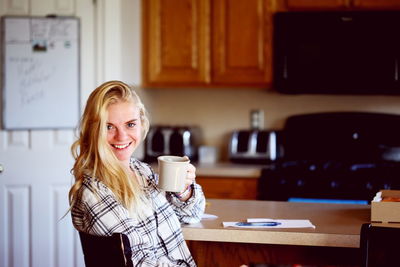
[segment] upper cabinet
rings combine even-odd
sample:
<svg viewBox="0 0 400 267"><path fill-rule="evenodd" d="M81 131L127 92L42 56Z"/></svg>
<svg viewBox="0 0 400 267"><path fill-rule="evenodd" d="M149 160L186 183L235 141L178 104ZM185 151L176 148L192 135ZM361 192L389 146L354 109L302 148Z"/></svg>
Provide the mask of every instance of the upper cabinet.
<svg viewBox="0 0 400 267"><path fill-rule="evenodd" d="M212 26L211 30L212 34L212 47L211 54L212 60L211 77L213 84L228 85L241 85L266 86L271 80L271 74L272 40L271 36L272 28L272 13L267 1L259 0L212 0Z"/></svg>
<svg viewBox="0 0 400 267"><path fill-rule="evenodd" d="M366 9L364 10L372 9L370 10L391 9L400 9L400 0L321 0L317 1L313 0L286 0L286 5L287 9L292 11L299 10L347 10L351 9L355 10L360 9L358 10Z"/></svg>
<svg viewBox="0 0 400 267"><path fill-rule="evenodd" d="M272 48L272 15L277 5L274 1L262 0L143 0L143 85L149 87L198 86L202 87L237 86L261 88L266 88L271 84Z"/></svg>
<svg viewBox="0 0 400 267"><path fill-rule="evenodd" d="M199 85L208 83L210 79L210 44L209 46L210 11L209 2L200 0L195 1L187 0L142 0L143 12L143 85L148 86L185 85Z"/></svg>

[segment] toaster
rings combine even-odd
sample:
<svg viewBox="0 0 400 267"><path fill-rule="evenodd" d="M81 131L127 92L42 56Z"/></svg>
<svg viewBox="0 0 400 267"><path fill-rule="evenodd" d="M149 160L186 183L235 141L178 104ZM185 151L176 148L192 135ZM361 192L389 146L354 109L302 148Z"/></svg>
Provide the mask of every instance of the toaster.
<svg viewBox="0 0 400 267"><path fill-rule="evenodd" d="M163 126L157 125L151 127L146 138L145 145L145 161L149 162L153 162L157 161L157 157L163 155L188 156L192 161L196 161L198 158L198 147L200 136L200 132L199 128L195 127L183 126Z"/></svg>
<svg viewBox="0 0 400 267"><path fill-rule="evenodd" d="M280 131L254 130L239 130L233 132L230 139L228 156L230 161L237 163L242 163L259 164L268 163L276 160L282 156L282 151L281 138Z"/></svg>

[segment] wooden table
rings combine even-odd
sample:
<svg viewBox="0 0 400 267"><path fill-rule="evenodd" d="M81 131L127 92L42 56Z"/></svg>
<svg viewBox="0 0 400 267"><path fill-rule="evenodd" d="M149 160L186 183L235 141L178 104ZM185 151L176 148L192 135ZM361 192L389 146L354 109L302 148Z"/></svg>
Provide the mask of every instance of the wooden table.
<svg viewBox="0 0 400 267"><path fill-rule="evenodd" d="M264 201L208 199L206 213L217 215L218 219L205 219L197 224L187 225L183 227L184 236L199 267L204 266L240 266L240 264L260 263L281 264L312 264L318 266L358 266L360 254L359 250L360 234L361 225L370 221L370 205L303 203ZM248 218L297 219L309 219L317 228L275 229L253 229L223 228L222 221L244 221Z"/></svg>

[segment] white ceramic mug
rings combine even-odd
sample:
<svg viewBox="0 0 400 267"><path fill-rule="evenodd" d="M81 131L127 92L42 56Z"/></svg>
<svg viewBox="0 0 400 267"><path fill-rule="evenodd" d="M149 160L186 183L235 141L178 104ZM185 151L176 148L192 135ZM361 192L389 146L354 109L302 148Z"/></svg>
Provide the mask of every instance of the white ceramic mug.
<svg viewBox="0 0 400 267"><path fill-rule="evenodd" d="M158 187L166 191L173 192L182 192L184 189L190 160L186 157L174 156L167 155L163 156L159 156L158 158L159 178Z"/></svg>

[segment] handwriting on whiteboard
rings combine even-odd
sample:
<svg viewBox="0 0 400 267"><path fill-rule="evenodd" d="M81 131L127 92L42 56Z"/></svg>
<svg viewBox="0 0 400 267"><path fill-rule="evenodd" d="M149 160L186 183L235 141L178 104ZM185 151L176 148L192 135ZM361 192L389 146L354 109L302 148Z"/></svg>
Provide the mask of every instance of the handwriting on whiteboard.
<svg viewBox="0 0 400 267"><path fill-rule="evenodd" d="M18 88L21 107L28 105L45 97L46 97L46 91L52 89L42 85L50 80L52 76L56 71L56 66L53 66L46 64L41 60L37 58L29 57L11 57L10 62L15 66L18 79L16 84Z"/></svg>

